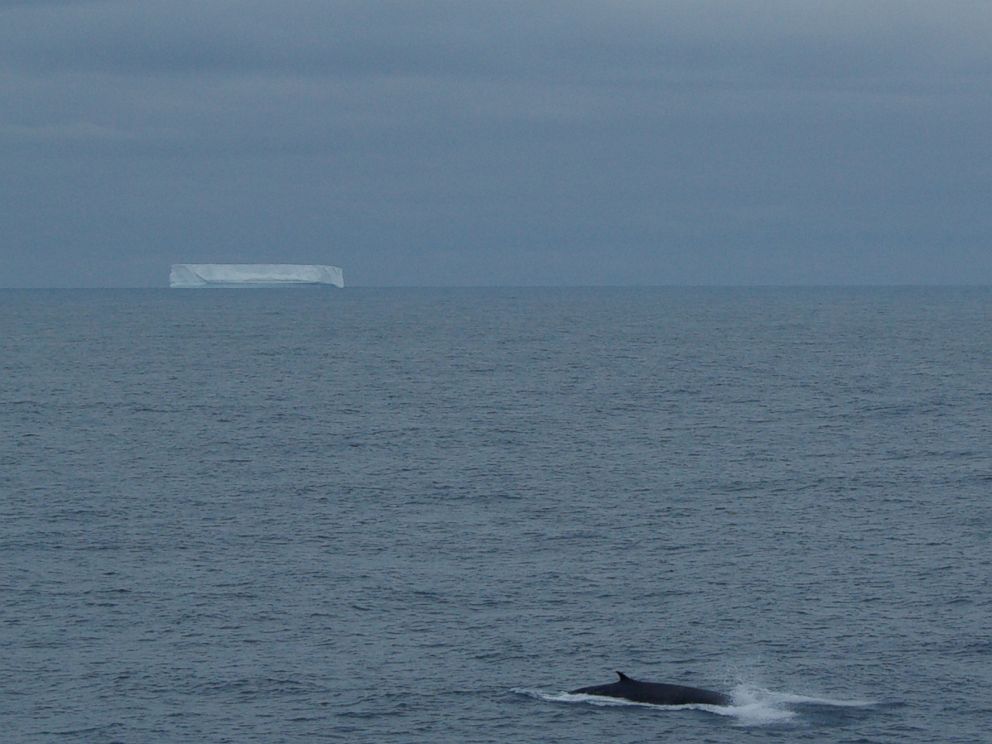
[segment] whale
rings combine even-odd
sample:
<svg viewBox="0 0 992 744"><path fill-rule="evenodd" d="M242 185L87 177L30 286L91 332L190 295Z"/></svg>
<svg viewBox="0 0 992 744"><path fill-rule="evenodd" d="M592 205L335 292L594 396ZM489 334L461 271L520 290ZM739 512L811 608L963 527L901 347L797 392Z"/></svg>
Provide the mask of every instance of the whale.
<svg viewBox="0 0 992 744"><path fill-rule="evenodd" d="M723 693L694 687L636 680L617 670L618 681L608 684L585 687L574 690L569 694L581 694L623 699L635 702L659 705L677 705L700 704L726 706L731 704L731 698Z"/></svg>

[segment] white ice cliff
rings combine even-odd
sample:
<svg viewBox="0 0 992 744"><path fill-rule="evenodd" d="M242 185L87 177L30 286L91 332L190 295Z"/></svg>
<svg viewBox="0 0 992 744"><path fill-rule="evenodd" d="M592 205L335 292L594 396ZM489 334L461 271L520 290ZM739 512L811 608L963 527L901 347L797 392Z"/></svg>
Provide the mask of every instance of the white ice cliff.
<svg viewBox="0 0 992 744"><path fill-rule="evenodd" d="M264 264L173 264L170 273L170 286L176 288L275 286L294 285L327 284L339 287L344 287L342 270L338 267L323 265Z"/></svg>

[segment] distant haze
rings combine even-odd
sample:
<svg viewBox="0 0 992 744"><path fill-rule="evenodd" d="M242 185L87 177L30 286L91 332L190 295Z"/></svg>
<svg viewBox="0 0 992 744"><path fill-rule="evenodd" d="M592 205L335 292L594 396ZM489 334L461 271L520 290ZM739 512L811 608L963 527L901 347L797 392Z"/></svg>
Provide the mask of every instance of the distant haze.
<svg viewBox="0 0 992 744"><path fill-rule="evenodd" d="M992 283L992 3L620 1L276 2L272 0L59 0L0 2L0 286L166 286L172 262L312 263L342 266L349 285L826 284Z"/></svg>

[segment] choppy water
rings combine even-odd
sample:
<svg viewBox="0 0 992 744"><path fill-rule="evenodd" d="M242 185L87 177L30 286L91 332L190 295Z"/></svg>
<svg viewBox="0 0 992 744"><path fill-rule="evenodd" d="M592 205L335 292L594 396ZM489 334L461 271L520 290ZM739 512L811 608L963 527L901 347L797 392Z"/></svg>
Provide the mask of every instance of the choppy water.
<svg viewBox="0 0 992 744"><path fill-rule="evenodd" d="M10 742L537 741L654 741L981 742L992 727L992 462L992 291L985 289L731 290L340 290L0 292L0 724ZM664 709L567 695L567 689L612 681L614 668L642 678L730 690L735 706Z"/></svg>

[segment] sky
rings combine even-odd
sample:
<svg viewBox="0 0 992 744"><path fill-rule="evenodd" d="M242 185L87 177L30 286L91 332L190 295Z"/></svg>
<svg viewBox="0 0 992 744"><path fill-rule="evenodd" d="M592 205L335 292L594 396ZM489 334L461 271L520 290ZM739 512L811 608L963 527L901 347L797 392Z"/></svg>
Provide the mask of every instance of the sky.
<svg viewBox="0 0 992 744"><path fill-rule="evenodd" d="M0 287L165 287L172 262L324 263L342 266L349 286L992 284L992 1L972 2L621 0L358 0L0 0Z"/></svg>

